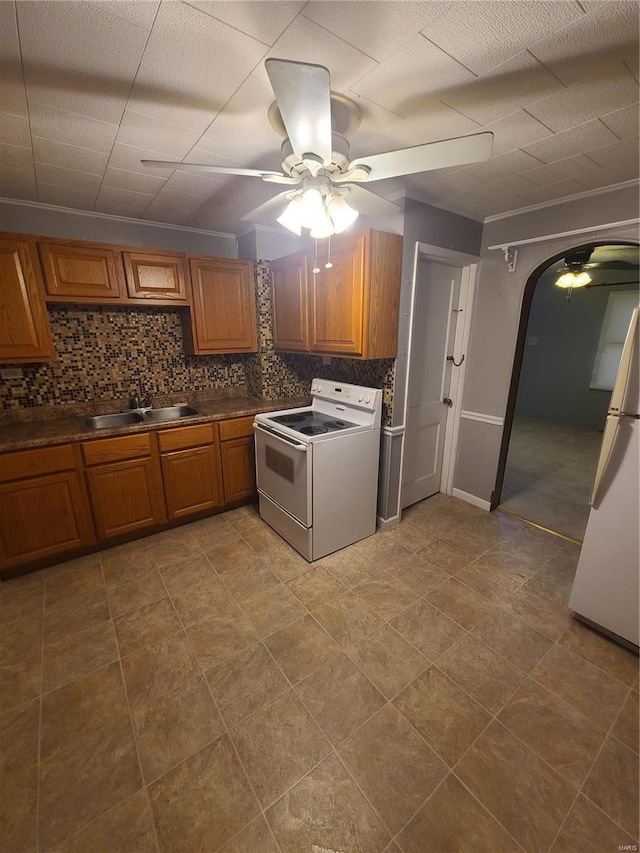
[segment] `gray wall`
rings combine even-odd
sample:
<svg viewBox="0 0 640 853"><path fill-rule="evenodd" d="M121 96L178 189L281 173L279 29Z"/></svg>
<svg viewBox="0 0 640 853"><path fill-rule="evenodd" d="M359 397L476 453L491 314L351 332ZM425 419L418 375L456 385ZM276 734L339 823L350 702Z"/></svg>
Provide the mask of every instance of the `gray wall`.
<svg viewBox="0 0 640 853"><path fill-rule="evenodd" d="M157 223L147 223L143 221L99 214L75 212L47 206L22 204L0 200L0 231L39 235L52 237L162 249L221 257L238 257L236 235L199 231Z"/></svg>
<svg viewBox="0 0 640 853"><path fill-rule="evenodd" d="M487 501L491 500L496 479L503 428L502 420L506 411L524 288L529 277L537 267L554 256L591 241L638 241L638 225L608 227L604 230L586 232L574 237L554 238L520 247L516 271L509 274L502 251L489 251L488 245L508 244L510 240L526 239L583 227L604 225L638 218L638 191L624 187L617 190L493 221L484 225L482 258L473 317L463 407L465 411L491 416L495 424L463 418L454 483L456 488Z"/></svg>
<svg viewBox="0 0 640 853"><path fill-rule="evenodd" d="M613 291L630 290L635 288L618 286L581 289L574 292L569 303L566 291L554 285L556 275L543 275L536 285L529 320L515 413L520 415L597 430L602 430L605 421L611 392L589 388L609 293ZM529 345L530 338L537 338L537 345Z"/></svg>

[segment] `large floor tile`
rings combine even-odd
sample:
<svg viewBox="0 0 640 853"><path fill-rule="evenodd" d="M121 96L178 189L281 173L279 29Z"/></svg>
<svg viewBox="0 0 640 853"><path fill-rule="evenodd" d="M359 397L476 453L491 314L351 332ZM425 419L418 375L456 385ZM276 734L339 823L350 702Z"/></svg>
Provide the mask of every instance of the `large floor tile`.
<svg viewBox="0 0 640 853"><path fill-rule="evenodd" d="M637 839L639 824L639 756L614 738L608 737L583 788L583 793L629 833Z"/></svg>
<svg viewBox="0 0 640 853"><path fill-rule="evenodd" d="M340 653L340 648L329 635L311 616L307 615L303 618L282 629L268 637L265 642L271 653L288 678L294 683L304 678L324 663Z"/></svg>
<svg viewBox="0 0 640 853"><path fill-rule="evenodd" d="M18 706L22 705L39 696L41 689L41 672L42 668L40 652L29 657L12 661L0 659L0 714Z"/></svg>
<svg viewBox="0 0 640 853"><path fill-rule="evenodd" d="M260 816L239 833L220 849L220 853L280 853L280 850L276 842L272 832L265 819Z"/></svg>
<svg viewBox="0 0 640 853"><path fill-rule="evenodd" d="M203 671L210 669L223 661L251 645L259 638L249 621L235 605L230 614L221 618L210 619L187 628L187 635Z"/></svg>
<svg viewBox="0 0 640 853"><path fill-rule="evenodd" d="M341 742L385 704L385 699L381 694L348 657L341 655L325 664L297 685L297 691L308 709L333 745Z"/></svg>
<svg viewBox="0 0 640 853"><path fill-rule="evenodd" d="M113 726L102 729L54 756L42 765L41 772L39 813L40 817L40 844L47 850L133 795L142 785L133 735L130 722L127 718Z"/></svg>
<svg viewBox="0 0 640 853"><path fill-rule="evenodd" d="M408 686L393 702L396 707L422 735L437 753L451 766L456 763L491 720L490 715L485 711L459 687L435 667L431 667Z"/></svg>
<svg viewBox="0 0 640 853"><path fill-rule="evenodd" d="M86 853L90 850L94 853L114 853L114 851L122 851L128 853L150 853L157 850L151 812L146 792L140 792L96 820L55 848L55 853Z"/></svg>
<svg viewBox="0 0 640 853"><path fill-rule="evenodd" d="M452 773L415 815L398 837L404 853L425 853L431 851L442 853L458 853L458 851L473 850L479 853L516 853L522 849L468 791Z"/></svg>
<svg viewBox="0 0 640 853"><path fill-rule="evenodd" d="M437 755L432 751L401 714L391 705L387 705L339 746L339 754L360 787L392 833L397 833L408 821L446 775L447 767Z"/></svg>
<svg viewBox="0 0 640 853"><path fill-rule="evenodd" d="M208 672L206 677L221 713L228 727L232 727L289 688L288 682L266 648L262 643L256 643L225 661Z"/></svg>
<svg viewBox="0 0 640 853"><path fill-rule="evenodd" d="M190 532L201 549L205 551L224 546L238 540L240 536L239 532L225 519L224 514L221 514L192 523L189 527Z"/></svg>
<svg viewBox="0 0 640 853"><path fill-rule="evenodd" d="M149 549L156 564L161 569L171 566L176 563L189 557L198 555L201 550L198 544L187 528L180 528L161 533L149 538L148 543Z"/></svg>
<svg viewBox="0 0 640 853"><path fill-rule="evenodd" d="M333 576L331 572L325 567L321 565L310 569L285 583L286 585L302 603L307 609L311 610L334 599L346 590L345 586Z"/></svg>
<svg viewBox="0 0 640 853"><path fill-rule="evenodd" d="M390 625L386 624L348 650L349 655L358 665L378 689L389 699L393 697L428 667L429 661L425 656L411 645Z"/></svg>
<svg viewBox="0 0 640 853"><path fill-rule="evenodd" d="M529 626L517 617L505 609L499 608L493 613L487 616L472 630L472 634L482 641L517 667L525 671L529 672L551 648L553 644L551 640Z"/></svg>
<svg viewBox="0 0 640 853"><path fill-rule="evenodd" d="M23 706L19 706L0 715L0 778L4 778L13 773L24 770L38 763L39 757L39 742L40 704L38 700L34 700Z"/></svg>
<svg viewBox="0 0 640 853"><path fill-rule="evenodd" d="M117 616L165 597L166 589L160 574L154 563L150 565L142 567L135 571L130 571L112 579L106 576L106 586L110 609L113 617Z"/></svg>
<svg viewBox="0 0 640 853"><path fill-rule="evenodd" d="M355 546L350 546L326 557L321 561L344 586L353 589L359 585L373 580L379 576L381 569L357 551Z"/></svg>
<svg viewBox="0 0 640 853"><path fill-rule="evenodd" d="M238 613L237 606L228 589L217 574L213 574L189 586L170 589L170 594L178 616L180 620L185 627L212 619L218 619Z"/></svg>
<svg viewBox="0 0 640 853"><path fill-rule="evenodd" d="M24 853L37 850L37 822L38 772L36 766L0 779L0 849L5 853Z"/></svg>
<svg viewBox="0 0 640 853"><path fill-rule="evenodd" d="M357 585L354 590L365 602L369 607L385 619L391 619L418 599L418 594L410 587L386 572L385 576Z"/></svg>
<svg viewBox="0 0 640 853"><path fill-rule="evenodd" d="M166 598L127 613L115 620L116 633L121 655L125 655L151 644L179 631L182 627L170 599Z"/></svg>
<svg viewBox="0 0 640 853"><path fill-rule="evenodd" d="M331 756L307 775L268 810L267 817L283 853L297 853L314 850L347 851L351 853L382 853L391 838L348 774L335 756Z"/></svg>
<svg viewBox="0 0 640 853"><path fill-rule="evenodd" d="M532 852L547 851L575 798L575 789L552 770L503 726L494 722L470 749L458 766L456 772L463 782L480 800L524 849Z"/></svg>
<svg viewBox="0 0 640 853"><path fill-rule="evenodd" d="M232 737L240 756L263 807L272 803L330 752L331 747L320 729L297 697L290 690L239 724L232 732Z"/></svg>
<svg viewBox="0 0 640 853"><path fill-rule="evenodd" d="M260 637L265 637L277 631L300 618L306 614L306 609L299 600L284 584L280 583L242 601L242 608Z"/></svg>
<svg viewBox="0 0 640 853"><path fill-rule="evenodd" d="M47 692L116 660L118 656L118 651L113 622L109 620L92 625L77 632L63 637L58 641L44 645L43 674L43 692Z"/></svg>
<svg viewBox="0 0 640 853"><path fill-rule="evenodd" d="M191 646L184 632L181 631L125 656L122 660L122 666L125 683L130 705L133 709L156 699L198 674L200 670Z"/></svg>
<svg viewBox="0 0 640 853"><path fill-rule="evenodd" d="M575 853L576 849L584 853L601 853L608 850L617 851L621 849L633 850L635 842L633 838L627 834L605 814L581 794L576 801L568 817L551 849L551 853Z"/></svg>
<svg viewBox="0 0 640 853"><path fill-rule="evenodd" d="M424 599L420 599L393 619L391 623L400 634L422 652L429 660L433 661L463 635L464 629L439 610Z"/></svg>
<svg viewBox="0 0 640 853"><path fill-rule="evenodd" d="M423 557L439 568L445 571L449 574L454 574L463 568L471 562L473 558L469 552L445 539L437 539L422 549L419 553Z"/></svg>
<svg viewBox="0 0 640 853"><path fill-rule="evenodd" d="M638 655L629 650L595 630L577 620L573 619L561 639L560 643L604 670L629 686L633 685L638 675L639 666Z"/></svg>
<svg viewBox="0 0 640 853"><path fill-rule="evenodd" d="M579 789L586 776L604 739L604 732L573 707L559 699L535 682L527 680L500 713L497 719L548 763L560 775Z"/></svg>
<svg viewBox="0 0 640 853"><path fill-rule="evenodd" d="M388 574L400 581L421 596L425 595L448 578L449 574L418 554L413 554L389 567Z"/></svg>
<svg viewBox="0 0 640 853"><path fill-rule="evenodd" d="M525 585L515 591L503 604L505 608L513 613L531 627L556 642L566 630L570 623L571 617L567 607L535 592Z"/></svg>
<svg viewBox="0 0 640 853"><path fill-rule="evenodd" d="M228 736L224 735L174 768L150 786L149 792L160 848L165 853L191 853L196 850L216 850L229 840L258 815L259 807Z"/></svg>
<svg viewBox="0 0 640 853"><path fill-rule="evenodd" d="M384 620L381 616L370 609L356 593L349 591L332 601L317 608L313 613L316 619L342 648L347 648L359 642L383 624Z"/></svg>
<svg viewBox="0 0 640 853"><path fill-rule="evenodd" d="M632 690L628 696L619 715L612 730L612 734L619 740L637 753L639 750L639 733L640 729L639 716L639 697L637 691Z"/></svg>
<svg viewBox="0 0 640 853"><path fill-rule="evenodd" d="M427 594L425 599L464 628L469 629L476 625L480 620L493 611L495 607L494 603L485 598L477 592L461 583L456 578L450 578Z"/></svg>

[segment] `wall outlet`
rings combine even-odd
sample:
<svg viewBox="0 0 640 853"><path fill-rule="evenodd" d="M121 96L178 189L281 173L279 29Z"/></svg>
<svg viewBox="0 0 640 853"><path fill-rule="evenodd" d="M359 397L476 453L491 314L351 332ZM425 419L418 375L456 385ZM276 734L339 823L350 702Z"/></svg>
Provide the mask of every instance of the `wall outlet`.
<svg viewBox="0 0 640 853"><path fill-rule="evenodd" d="M22 378L24 374L22 368L0 368L0 378L5 379L15 379Z"/></svg>
<svg viewBox="0 0 640 853"><path fill-rule="evenodd" d="M537 346L538 342L538 337L534 336L528 338L527 343L528 346Z"/></svg>

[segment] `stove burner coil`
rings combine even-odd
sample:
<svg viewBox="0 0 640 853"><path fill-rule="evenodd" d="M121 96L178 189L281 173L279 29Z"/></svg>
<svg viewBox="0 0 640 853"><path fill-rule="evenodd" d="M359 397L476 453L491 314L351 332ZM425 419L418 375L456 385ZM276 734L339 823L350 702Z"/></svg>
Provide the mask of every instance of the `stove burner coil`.
<svg viewBox="0 0 640 853"><path fill-rule="evenodd" d="M303 422L305 420L305 416L300 414L290 414L288 415L284 415L277 418L278 421L286 425L289 424L295 424Z"/></svg>
<svg viewBox="0 0 640 853"><path fill-rule="evenodd" d="M300 427L300 432L306 435L318 435L326 433L330 430L325 426L311 425Z"/></svg>

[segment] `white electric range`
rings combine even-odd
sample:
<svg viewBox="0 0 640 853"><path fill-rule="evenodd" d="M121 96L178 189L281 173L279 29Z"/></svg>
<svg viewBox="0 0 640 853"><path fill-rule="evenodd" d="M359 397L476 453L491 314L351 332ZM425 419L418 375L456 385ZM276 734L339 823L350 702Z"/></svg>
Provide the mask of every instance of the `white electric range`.
<svg viewBox="0 0 640 853"><path fill-rule="evenodd" d="M312 401L310 407L258 414L254 422L260 516L309 561L316 560L375 533L382 402L382 390L314 378L311 389Z"/></svg>

